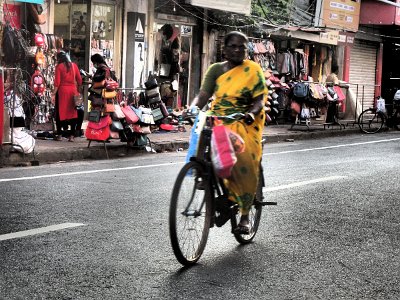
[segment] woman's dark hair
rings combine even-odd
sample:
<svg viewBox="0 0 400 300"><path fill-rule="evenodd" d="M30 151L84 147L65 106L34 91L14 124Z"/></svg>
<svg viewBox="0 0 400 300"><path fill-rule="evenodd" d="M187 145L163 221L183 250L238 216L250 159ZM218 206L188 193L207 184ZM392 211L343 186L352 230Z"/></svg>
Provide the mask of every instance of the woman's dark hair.
<svg viewBox="0 0 400 300"><path fill-rule="evenodd" d="M224 42L224 46L227 46L228 42L234 37L238 37L243 38L246 44L248 43L248 39L246 35L238 31L231 31L225 35Z"/></svg>
<svg viewBox="0 0 400 300"><path fill-rule="evenodd" d="M65 67L66 66L68 72L71 68L71 64L70 60L67 55L64 51L61 51L57 53L57 61L59 64L64 63Z"/></svg>
<svg viewBox="0 0 400 300"><path fill-rule="evenodd" d="M97 53L91 56L91 60L93 64L103 64L107 65L107 64L103 56Z"/></svg>

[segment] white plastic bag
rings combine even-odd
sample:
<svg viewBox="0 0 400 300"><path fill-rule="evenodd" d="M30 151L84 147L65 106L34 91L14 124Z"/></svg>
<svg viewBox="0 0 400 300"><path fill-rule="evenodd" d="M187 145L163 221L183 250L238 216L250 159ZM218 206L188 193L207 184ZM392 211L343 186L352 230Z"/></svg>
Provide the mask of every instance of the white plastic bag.
<svg viewBox="0 0 400 300"><path fill-rule="evenodd" d="M23 151L26 155L30 153L34 150L35 146L35 139L25 131L24 132L23 127L13 128L13 144L18 145L13 147L16 151L21 152Z"/></svg>
<svg viewBox="0 0 400 300"><path fill-rule="evenodd" d="M385 100L381 97L379 97L376 104L377 112L380 112L385 113L386 111L385 104Z"/></svg>
<svg viewBox="0 0 400 300"><path fill-rule="evenodd" d="M307 107L303 104L301 111L301 113L300 117L303 119L309 119L310 117L310 111L308 107Z"/></svg>

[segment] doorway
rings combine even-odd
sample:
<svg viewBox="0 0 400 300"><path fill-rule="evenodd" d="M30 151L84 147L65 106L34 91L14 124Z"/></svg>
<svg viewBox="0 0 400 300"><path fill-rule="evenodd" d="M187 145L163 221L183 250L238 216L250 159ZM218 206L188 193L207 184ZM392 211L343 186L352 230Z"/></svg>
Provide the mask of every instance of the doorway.
<svg viewBox="0 0 400 300"><path fill-rule="evenodd" d="M164 101L166 105L174 109L183 107L189 103L190 87L190 83L192 47L192 31L193 27L188 25L164 23L156 23L154 27L154 41L155 49L153 73L157 78L162 88L167 86L173 93L168 95L161 90L161 95L166 95Z"/></svg>

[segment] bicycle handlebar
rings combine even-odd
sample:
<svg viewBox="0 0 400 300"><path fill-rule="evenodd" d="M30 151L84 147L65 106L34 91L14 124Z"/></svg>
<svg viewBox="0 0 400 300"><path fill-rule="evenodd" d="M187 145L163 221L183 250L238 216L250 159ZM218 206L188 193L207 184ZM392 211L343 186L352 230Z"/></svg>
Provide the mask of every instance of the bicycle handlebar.
<svg viewBox="0 0 400 300"><path fill-rule="evenodd" d="M216 116L216 115L213 117L217 117L219 119L223 119L238 120L242 119L246 116L245 115L244 113L234 113L229 115L223 116Z"/></svg>

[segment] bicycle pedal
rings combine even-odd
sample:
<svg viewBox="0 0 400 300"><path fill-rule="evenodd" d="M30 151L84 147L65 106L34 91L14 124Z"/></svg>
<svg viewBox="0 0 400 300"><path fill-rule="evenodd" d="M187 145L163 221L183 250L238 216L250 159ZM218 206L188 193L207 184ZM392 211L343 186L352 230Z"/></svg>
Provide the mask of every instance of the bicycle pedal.
<svg viewBox="0 0 400 300"><path fill-rule="evenodd" d="M263 201L265 202L260 202L261 206L272 205L277 205L277 202L267 201Z"/></svg>

